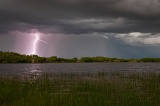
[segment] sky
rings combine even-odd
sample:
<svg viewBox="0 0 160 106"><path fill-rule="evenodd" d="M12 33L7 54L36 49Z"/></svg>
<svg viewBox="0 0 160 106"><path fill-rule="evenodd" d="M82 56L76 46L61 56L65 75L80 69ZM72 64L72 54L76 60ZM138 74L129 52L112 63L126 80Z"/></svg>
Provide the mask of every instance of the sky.
<svg viewBox="0 0 160 106"><path fill-rule="evenodd" d="M0 51L7 51L30 55L33 53L42 56L46 57L55 56L69 58L77 57L94 56L101 56L121 58L131 58L160 57L160 0L0 0ZM36 33L39 38L35 42L36 38Z"/></svg>

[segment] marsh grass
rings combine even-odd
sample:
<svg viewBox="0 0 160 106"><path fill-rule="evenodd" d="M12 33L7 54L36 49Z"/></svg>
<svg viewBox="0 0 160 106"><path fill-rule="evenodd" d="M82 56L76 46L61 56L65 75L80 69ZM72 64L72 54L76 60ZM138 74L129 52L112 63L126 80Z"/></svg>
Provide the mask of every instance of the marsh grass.
<svg viewBox="0 0 160 106"><path fill-rule="evenodd" d="M100 72L96 74L85 74L87 73L76 74L72 73L68 74L64 73L44 75L40 77L35 78L35 77L23 80L19 77L0 77L0 105L3 106L11 106L9 105L16 106L160 106L160 75L156 73L126 74L121 73L108 73Z"/></svg>

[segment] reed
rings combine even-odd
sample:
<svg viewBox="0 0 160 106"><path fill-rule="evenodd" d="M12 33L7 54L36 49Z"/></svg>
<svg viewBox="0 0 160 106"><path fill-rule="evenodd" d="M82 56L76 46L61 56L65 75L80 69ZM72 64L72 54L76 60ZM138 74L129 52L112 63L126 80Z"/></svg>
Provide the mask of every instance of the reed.
<svg viewBox="0 0 160 106"><path fill-rule="evenodd" d="M25 80L20 77L6 77L2 76L0 79L0 105L3 106L11 106L9 105L16 106L160 106L160 75L156 73L150 73L132 74L112 73L108 73L100 72L95 74L85 74L87 73L76 74L72 73L68 74L65 73L44 75L40 77L34 77L26 79Z"/></svg>

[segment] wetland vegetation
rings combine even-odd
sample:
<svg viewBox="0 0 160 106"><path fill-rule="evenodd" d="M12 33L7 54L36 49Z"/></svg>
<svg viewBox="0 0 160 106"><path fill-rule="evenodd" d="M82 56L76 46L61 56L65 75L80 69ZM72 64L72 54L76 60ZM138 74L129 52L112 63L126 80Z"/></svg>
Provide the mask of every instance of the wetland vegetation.
<svg viewBox="0 0 160 106"><path fill-rule="evenodd" d="M66 73L48 74L37 77L37 76L28 77L4 76L0 78L0 105L3 106L160 106L160 74L156 73L134 73L130 74L116 73L112 73L98 72L93 74L85 73L78 74L72 73L68 74Z"/></svg>
<svg viewBox="0 0 160 106"><path fill-rule="evenodd" d="M34 54L35 63L58 63L56 64L1 64L0 88L0 105L3 106L160 106L160 83L159 64L155 63L151 64L147 63L140 63L132 64L134 63L127 64L113 63L115 64L105 63L106 62L160 62L160 58L154 58L132 59L122 59L103 57L100 56L96 57L83 57L79 59L76 58L70 59L61 58L54 56L46 58L47 57L40 57ZM0 63L32 63L32 55L22 55L17 53L9 52L0 52ZM104 64L98 63L89 64L85 64L85 62L104 62ZM77 62L81 64L71 64ZM59 63L65 63L63 64L57 64ZM13 74L17 72L19 74Z"/></svg>
<svg viewBox="0 0 160 106"><path fill-rule="evenodd" d="M75 57L75 58L70 59L58 57L57 56L45 57L41 57L37 55L24 55L12 52L1 52L0 50L0 63L32 63L32 59L34 58L34 63L75 63L80 62L81 64L81 62L85 63L90 62L90 63L95 62L160 62L160 58L146 58L136 59L134 58L130 59L126 59L112 58L100 56L92 57L83 57L79 59Z"/></svg>

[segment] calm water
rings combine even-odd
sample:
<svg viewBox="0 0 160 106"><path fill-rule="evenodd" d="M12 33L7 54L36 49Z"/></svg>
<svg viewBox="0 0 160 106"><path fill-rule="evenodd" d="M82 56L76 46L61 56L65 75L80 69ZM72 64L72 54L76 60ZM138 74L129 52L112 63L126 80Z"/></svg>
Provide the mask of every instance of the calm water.
<svg viewBox="0 0 160 106"><path fill-rule="evenodd" d="M60 72L67 73L96 73L101 71L106 72L119 72L126 73L143 72L152 72L152 71L156 72L160 72L160 63L54 63L52 64L0 64L0 75L30 75L32 74L39 75L43 73L62 73Z"/></svg>

